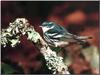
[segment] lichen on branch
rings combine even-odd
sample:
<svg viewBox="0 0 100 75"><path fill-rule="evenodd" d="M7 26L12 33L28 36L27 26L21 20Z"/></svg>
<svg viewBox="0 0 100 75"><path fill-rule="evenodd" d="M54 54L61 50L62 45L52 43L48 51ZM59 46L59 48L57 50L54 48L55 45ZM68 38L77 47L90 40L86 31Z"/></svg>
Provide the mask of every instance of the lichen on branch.
<svg viewBox="0 0 100 75"><path fill-rule="evenodd" d="M57 56L56 52L51 50L49 46L48 45L39 34L40 33L36 32L33 26L29 24L28 20L24 18L18 18L12 23L10 23L8 28L6 29L2 29L1 32L1 44L4 48L5 47L9 44L11 47L15 47L16 45L20 43L20 36L22 35L26 35L28 40L29 40L37 44L38 45L42 45L37 47L41 50L40 51L43 55L45 59L47 64L46 64L48 68L49 69L53 71L53 74L58 74L56 73L61 74L69 74L67 67L68 66L63 63L63 58L59 56Z"/></svg>

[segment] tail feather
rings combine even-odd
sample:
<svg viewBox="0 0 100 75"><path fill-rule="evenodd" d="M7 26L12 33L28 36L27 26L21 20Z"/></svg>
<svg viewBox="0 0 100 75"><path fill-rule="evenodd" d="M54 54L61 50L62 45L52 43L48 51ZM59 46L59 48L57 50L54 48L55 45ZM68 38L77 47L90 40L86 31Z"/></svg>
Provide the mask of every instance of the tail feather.
<svg viewBox="0 0 100 75"><path fill-rule="evenodd" d="M92 37L88 36L79 36L76 38L77 42L81 45L84 45L88 43L87 39L92 39Z"/></svg>
<svg viewBox="0 0 100 75"><path fill-rule="evenodd" d="M84 40L88 39L92 39L92 37L90 36L78 36L77 39Z"/></svg>

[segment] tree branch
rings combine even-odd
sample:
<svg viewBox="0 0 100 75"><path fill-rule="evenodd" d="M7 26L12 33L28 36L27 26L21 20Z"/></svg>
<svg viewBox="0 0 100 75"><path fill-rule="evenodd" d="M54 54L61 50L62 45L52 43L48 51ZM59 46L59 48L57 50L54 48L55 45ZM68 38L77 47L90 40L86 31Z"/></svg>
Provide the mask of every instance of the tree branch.
<svg viewBox="0 0 100 75"><path fill-rule="evenodd" d="M33 26L29 24L28 20L27 20L24 18L18 18L12 23L10 23L8 28L6 29L2 29L1 34L1 45L3 45L3 47L6 47L8 43L9 44L13 47L14 47L18 44L20 43L19 37L22 35L27 35L27 39L32 41L32 42L36 43L36 44L40 50L41 53L43 54L47 64L45 65L47 65L49 69L53 71L53 74L69 74L68 70L67 65L66 66L63 62L63 58L59 56L57 56L56 52L52 51L48 45L39 34L39 33L35 31Z"/></svg>

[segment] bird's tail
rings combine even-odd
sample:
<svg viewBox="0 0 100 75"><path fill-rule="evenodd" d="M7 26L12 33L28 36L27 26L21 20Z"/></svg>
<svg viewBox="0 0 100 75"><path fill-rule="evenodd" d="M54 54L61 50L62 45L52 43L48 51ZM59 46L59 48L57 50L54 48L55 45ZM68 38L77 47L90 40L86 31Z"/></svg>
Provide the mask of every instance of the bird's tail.
<svg viewBox="0 0 100 75"><path fill-rule="evenodd" d="M86 40L88 39L92 39L92 37L90 36L78 36L76 39L79 44L84 46L88 44L90 43Z"/></svg>
<svg viewBox="0 0 100 75"><path fill-rule="evenodd" d="M92 37L90 36L78 36L77 39L84 40L88 39L92 39Z"/></svg>

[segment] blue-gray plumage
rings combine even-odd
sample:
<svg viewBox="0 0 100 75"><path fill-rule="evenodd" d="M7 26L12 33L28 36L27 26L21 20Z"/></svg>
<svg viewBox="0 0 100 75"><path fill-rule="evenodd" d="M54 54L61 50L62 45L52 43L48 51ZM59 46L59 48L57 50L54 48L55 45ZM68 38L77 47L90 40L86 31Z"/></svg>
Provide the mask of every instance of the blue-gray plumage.
<svg viewBox="0 0 100 75"><path fill-rule="evenodd" d="M39 27L42 27L44 38L49 45L56 46L56 47L59 46L64 46L69 44L69 42L75 42L84 43L86 38L87 39L90 37L84 36L80 36L74 35L68 32L65 28L61 26L56 24L57 23L51 22L45 21L47 22L41 23L43 24Z"/></svg>

